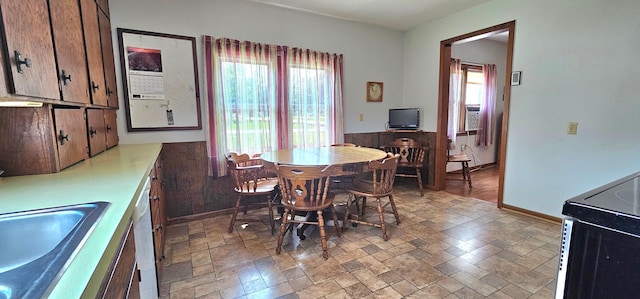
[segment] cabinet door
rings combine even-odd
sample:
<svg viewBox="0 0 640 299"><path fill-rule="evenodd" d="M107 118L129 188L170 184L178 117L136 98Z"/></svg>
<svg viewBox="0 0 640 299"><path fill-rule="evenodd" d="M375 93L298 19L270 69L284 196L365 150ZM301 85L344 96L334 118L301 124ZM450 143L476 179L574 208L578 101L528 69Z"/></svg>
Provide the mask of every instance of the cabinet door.
<svg viewBox="0 0 640 299"><path fill-rule="evenodd" d="M100 9L104 12L107 17L109 17L110 13L109 11L109 7L108 0L96 0L97 3Z"/></svg>
<svg viewBox="0 0 640 299"><path fill-rule="evenodd" d="M86 109L87 117L87 127L89 135L89 153L92 157L101 152L106 150L106 132L105 119L103 110L99 109Z"/></svg>
<svg viewBox="0 0 640 299"><path fill-rule="evenodd" d="M9 65L9 92L20 95L53 99L60 99L60 93L58 87L57 73L50 27L47 0L22 0L20 1L0 1L6 50L7 57L5 57Z"/></svg>
<svg viewBox="0 0 640 299"><path fill-rule="evenodd" d="M116 110L104 110L105 118L105 122L107 138L106 144L107 148L110 148L117 145L119 141L118 133L117 128L117 117Z"/></svg>
<svg viewBox="0 0 640 299"><path fill-rule="evenodd" d="M57 0L50 2L51 22L53 30L55 50L58 66L58 76L62 93L62 99L66 101L82 103L89 103L90 101L88 90L88 78L82 26L80 8L77 0Z"/></svg>
<svg viewBox="0 0 640 299"><path fill-rule="evenodd" d="M54 108L54 116L60 169L65 168L73 164L88 158L87 151L87 135L83 109L71 108Z"/></svg>
<svg viewBox="0 0 640 299"><path fill-rule="evenodd" d="M100 38L100 33L98 19L98 10L94 0L80 0L84 30L84 35L88 67L89 71L89 83L92 103L96 105L107 106L107 97L105 85L104 71Z"/></svg>
<svg viewBox="0 0 640 299"><path fill-rule="evenodd" d="M28 175L50 173L59 171L58 167L54 133L53 121L50 108L46 105L42 107L24 108L14 108L4 107L0 108L0 156L0 169L5 171L4 176L11 176Z"/></svg>
<svg viewBox="0 0 640 299"><path fill-rule="evenodd" d="M107 275L102 283L104 291L102 294L97 294L102 298L135 298L140 297L138 283L133 282L136 270L135 247L134 231L131 224L123 237L120 249L113 261L113 271ZM137 291L137 294L133 294Z"/></svg>
<svg viewBox="0 0 640 299"><path fill-rule="evenodd" d="M107 105L110 107L118 107L118 97L116 80L114 59L112 37L110 21L106 15L100 10L98 14L100 30L103 63L104 65L104 74L106 87Z"/></svg>

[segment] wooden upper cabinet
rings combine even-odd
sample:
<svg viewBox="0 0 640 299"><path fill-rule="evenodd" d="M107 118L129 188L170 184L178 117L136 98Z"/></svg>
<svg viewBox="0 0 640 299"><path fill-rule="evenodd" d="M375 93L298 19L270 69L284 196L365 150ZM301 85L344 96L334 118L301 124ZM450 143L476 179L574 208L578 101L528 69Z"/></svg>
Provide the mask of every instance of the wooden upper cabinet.
<svg viewBox="0 0 640 299"><path fill-rule="evenodd" d="M91 94L91 100L94 105L107 106L107 95L105 86L104 69L102 57L102 51L100 39L100 29L98 21L98 9L95 0L80 0L84 33L86 52L88 62L89 76L89 90Z"/></svg>
<svg viewBox="0 0 640 299"><path fill-rule="evenodd" d="M86 58L80 8L77 0L57 0L50 2L51 24L52 24L56 54L58 65L58 76L62 93L62 99L65 101L83 103L90 103L89 90L89 85L86 62Z"/></svg>
<svg viewBox="0 0 640 299"><path fill-rule="evenodd" d="M60 96L52 38L47 0L32 0L6 1L2 0L0 4L4 33L6 52L8 57L5 57L11 70L7 70L9 77L7 82L11 93L19 95L42 98L59 100Z"/></svg>
<svg viewBox="0 0 640 299"><path fill-rule="evenodd" d="M84 121L84 110L77 108L54 108L55 129L58 151L60 166L61 170L71 165L88 158L87 149L87 136L86 125Z"/></svg>
<svg viewBox="0 0 640 299"><path fill-rule="evenodd" d="M87 125L89 140L89 148L90 156L94 156L102 151L106 150L106 132L105 119L104 114L102 109L86 109L87 117Z"/></svg>
<svg viewBox="0 0 640 299"><path fill-rule="evenodd" d="M114 59L112 37L110 21L106 15L101 10L98 13L102 46L102 55L104 67L104 73L106 85L106 91L108 106L111 107L118 107L118 96L116 80Z"/></svg>
<svg viewBox="0 0 640 299"><path fill-rule="evenodd" d="M96 0L96 2L99 7L105 14L108 18L110 16L108 0Z"/></svg>
<svg viewBox="0 0 640 299"><path fill-rule="evenodd" d="M106 135L106 148L110 148L117 145L119 141L118 133L117 128L117 117L116 110L104 110L105 124L107 137Z"/></svg>
<svg viewBox="0 0 640 299"><path fill-rule="evenodd" d="M12 176L37 174L57 172L59 169L54 131L54 125L50 108L46 105L42 107L24 108L18 108L4 107L0 108L0 141L0 169L5 171L4 176Z"/></svg>

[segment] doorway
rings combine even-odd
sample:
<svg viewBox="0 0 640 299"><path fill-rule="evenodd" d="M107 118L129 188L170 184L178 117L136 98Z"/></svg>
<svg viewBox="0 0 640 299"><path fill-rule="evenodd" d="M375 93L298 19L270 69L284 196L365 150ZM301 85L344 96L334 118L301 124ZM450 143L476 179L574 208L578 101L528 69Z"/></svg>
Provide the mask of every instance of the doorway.
<svg viewBox="0 0 640 299"><path fill-rule="evenodd" d="M497 156L498 178L497 208L502 208L503 204L504 181L506 152L510 99L510 75L512 71L512 65L515 25L515 21L505 23L490 27L455 37L442 41L440 47L439 97L438 110L438 119L436 137L436 146L435 169L434 186L436 190L441 190L445 189L446 179L447 149L448 145L447 138L447 131L449 107L449 79L450 75L449 68L451 57L451 47L455 44L481 39L502 32L508 32L505 78L504 99L503 113L500 130L500 135L498 136L499 144Z"/></svg>

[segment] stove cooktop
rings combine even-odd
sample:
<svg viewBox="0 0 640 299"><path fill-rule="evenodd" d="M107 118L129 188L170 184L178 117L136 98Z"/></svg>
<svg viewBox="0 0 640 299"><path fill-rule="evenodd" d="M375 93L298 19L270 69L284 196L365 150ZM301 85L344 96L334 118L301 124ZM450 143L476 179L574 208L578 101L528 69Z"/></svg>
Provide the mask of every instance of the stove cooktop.
<svg viewBox="0 0 640 299"><path fill-rule="evenodd" d="M640 172L638 172L615 181L573 198L566 201L563 207L563 214L577 219L583 222L586 222L618 230L636 235L640 235Z"/></svg>

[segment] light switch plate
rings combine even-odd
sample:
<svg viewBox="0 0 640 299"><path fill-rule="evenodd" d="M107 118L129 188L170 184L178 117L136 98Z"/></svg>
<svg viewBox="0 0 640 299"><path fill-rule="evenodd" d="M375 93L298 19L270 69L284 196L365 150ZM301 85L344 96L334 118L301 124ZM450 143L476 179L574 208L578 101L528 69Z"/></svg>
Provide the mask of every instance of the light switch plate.
<svg viewBox="0 0 640 299"><path fill-rule="evenodd" d="M576 135L577 135L578 123L579 122L569 122L568 125L567 130L567 134Z"/></svg>

